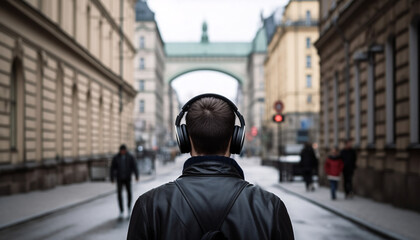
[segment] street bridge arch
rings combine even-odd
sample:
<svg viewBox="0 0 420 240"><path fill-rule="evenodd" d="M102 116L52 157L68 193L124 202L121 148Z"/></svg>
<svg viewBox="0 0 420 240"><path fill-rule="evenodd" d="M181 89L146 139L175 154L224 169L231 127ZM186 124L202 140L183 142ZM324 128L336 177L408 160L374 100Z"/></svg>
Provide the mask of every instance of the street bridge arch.
<svg viewBox="0 0 420 240"><path fill-rule="evenodd" d="M264 27L260 28L254 38L251 42L210 42L207 33L207 25L204 21L202 28L202 36L200 42L164 42L165 58L164 82L170 86L173 81L184 74L204 70L219 72L230 76L238 81L238 96L236 97L238 106L248 122L251 123L254 121L248 121L249 115L253 110L256 100L262 97L255 93L258 87L255 79L261 79L262 68L267 48L267 36ZM169 96L170 106L172 106L172 96ZM172 119L173 114L171 112L169 121L173 123ZM172 95L172 90L168 92ZM170 111L174 110L170 107Z"/></svg>

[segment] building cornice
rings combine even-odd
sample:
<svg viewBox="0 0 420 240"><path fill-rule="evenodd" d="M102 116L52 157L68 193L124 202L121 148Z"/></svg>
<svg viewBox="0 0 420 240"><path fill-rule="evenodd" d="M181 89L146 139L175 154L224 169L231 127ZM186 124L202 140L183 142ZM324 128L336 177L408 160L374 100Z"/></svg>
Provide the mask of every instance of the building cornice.
<svg viewBox="0 0 420 240"><path fill-rule="evenodd" d="M337 10L337 15L333 17L328 21L324 24L320 24L320 36L316 42L314 44L317 49L322 48L324 45L329 43L328 40L337 33L335 27L343 25L346 22L352 18L354 12L359 9L361 5L365 3L365 1L359 1L351 0L345 4L338 9ZM330 13L331 17L332 13Z"/></svg>
<svg viewBox="0 0 420 240"><path fill-rule="evenodd" d="M71 50L75 54L86 61L103 74L116 84L123 87L131 96L135 96L137 92L132 86L122 79L103 64L90 53L86 50L78 43L74 39L70 37L66 34L55 24L46 18L39 12L35 10L30 6L26 3L22 1L7 0L2 2L8 4L19 12L48 33L53 37L59 42ZM4 28L14 32L8 26L0 25ZM38 44L32 42L29 38L24 40L30 42L35 46ZM43 49L47 52L48 52L48 49ZM55 56L54 52L50 54Z"/></svg>
<svg viewBox="0 0 420 240"><path fill-rule="evenodd" d="M103 5L99 0L91 0L91 1L98 9L101 13L108 21L112 27L115 31L119 32L119 27L115 21ZM136 52L136 50L133 44L130 40L125 33L121 33L123 34L123 39L134 53Z"/></svg>

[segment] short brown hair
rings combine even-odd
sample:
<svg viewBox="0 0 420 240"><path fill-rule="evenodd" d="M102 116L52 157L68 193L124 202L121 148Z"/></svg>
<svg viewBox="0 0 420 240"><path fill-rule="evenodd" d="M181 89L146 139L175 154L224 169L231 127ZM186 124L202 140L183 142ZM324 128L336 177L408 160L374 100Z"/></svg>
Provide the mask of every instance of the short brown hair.
<svg viewBox="0 0 420 240"><path fill-rule="evenodd" d="M235 122L235 115L230 105L222 100L214 97L206 97L198 100L191 104L186 116L186 122L188 133L191 138L195 150L200 154L218 154L226 152L232 135Z"/></svg>

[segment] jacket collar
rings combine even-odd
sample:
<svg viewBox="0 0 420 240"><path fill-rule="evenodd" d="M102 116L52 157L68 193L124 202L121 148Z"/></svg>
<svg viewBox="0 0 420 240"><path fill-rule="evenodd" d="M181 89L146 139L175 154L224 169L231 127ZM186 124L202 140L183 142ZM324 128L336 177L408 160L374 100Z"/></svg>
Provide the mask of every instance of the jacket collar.
<svg viewBox="0 0 420 240"><path fill-rule="evenodd" d="M244 179L244 175L243 171L234 159L222 156L196 156L190 158L184 163L183 172L183 176L192 175L232 175Z"/></svg>

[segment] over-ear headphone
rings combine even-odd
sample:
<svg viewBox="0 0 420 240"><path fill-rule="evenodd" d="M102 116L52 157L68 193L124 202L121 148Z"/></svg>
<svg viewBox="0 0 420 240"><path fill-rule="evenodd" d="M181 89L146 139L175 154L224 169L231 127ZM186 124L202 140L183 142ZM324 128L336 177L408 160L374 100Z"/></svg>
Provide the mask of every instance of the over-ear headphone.
<svg viewBox="0 0 420 240"><path fill-rule="evenodd" d="M227 103L231 107L233 112L235 113L238 118L240 122L241 126L235 125L233 131L231 143L230 148L230 152L233 154L239 154L241 151L243 146L245 134L245 122L243 116L239 113L238 109L235 104L225 97L217 94L212 94L209 93L205 94L199 95L191 99L182 107L181 111L178 115L175 122L176 134L177 142L181 153L187 153L191 151L191 145L186 124L180 124L183 117L193 103L198 100L204 98L211 97L219 99Z"/></svg>

